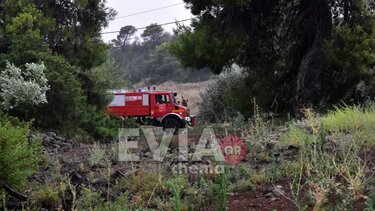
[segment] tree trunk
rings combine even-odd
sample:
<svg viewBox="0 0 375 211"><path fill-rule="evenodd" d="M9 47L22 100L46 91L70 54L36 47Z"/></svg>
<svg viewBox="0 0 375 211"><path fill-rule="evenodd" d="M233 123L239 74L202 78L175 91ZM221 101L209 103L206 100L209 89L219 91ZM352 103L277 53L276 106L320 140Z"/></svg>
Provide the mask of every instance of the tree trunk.
<svg viewBox="0 0 375 211"><path fill-rule="evenodd" d="M332 16L328 2L328 0L318 0L312 1L306 0L304 5L304 10L309 10L309 13L302 17L300 24L303 26L301 40L303 48L301 51L303 55L299 63L296 85L294 108L294 112L297 117L300 116L300 108L313 107L319 100L316 92L319 85L319 78L321 74L327 67L326 60L324 54L324 42L330 37L332 28ZM304 14L302 9L301 14Z"/></svg>
<svg viewBox="0 0 375 211"><path fill-rule="evenodd" d="M318 83L318 79L321 73L326 67L326 63L323 50L324 40L322 36L320 31L316 32L315 40L313 44L307 51L300 64L297 79L297 90L296 101L299 108L304 107L312 107L314 104L314 96L317 94L315 93Z"/></svg>

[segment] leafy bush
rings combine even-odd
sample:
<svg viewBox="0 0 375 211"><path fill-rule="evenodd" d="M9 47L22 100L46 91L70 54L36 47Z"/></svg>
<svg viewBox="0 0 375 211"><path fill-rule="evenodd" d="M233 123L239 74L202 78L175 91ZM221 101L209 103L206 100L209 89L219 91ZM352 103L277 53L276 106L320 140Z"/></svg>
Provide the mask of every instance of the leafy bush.
<svg viewBox="0 0 375 211"><path fill-rule="evenodd" d="M47 103L46 93L49 89L48 81L44 73L45 67L43 63L39 64L29 63L26 64L26 69L22 70L14 65L7 62L6 69L0 73L0 90L1 104L5 110L10 110L16 108L16 109L27 110L31 108L40 104Z"/></svg>
<svg viewBox="0 0 375 211"><path fill-rule="evenodd" d="M9 117L3 114L0 114L0 181L3 181L9 185L18 188L23 188L26 182L26 180L33 172L37 167L37 165L40 160L41 148L41 144L36 140L30 140L28 141L27 137L29 130L30 123L21 122L18 119Z"/></svg>
<svg viewBox="0 0 375 211"><path fill-rule="evenodd" d="M220 75L215 78L213 82L209 85L205 92L201 94L204 103L200 104L200 110L198 116L201 122L209 123L213 123L232 122L232 120L243 119L243 118L238 111L240 111L242 106L246 106L241 99L241 94L244 91L239 91L243 88L245 75L242 69L234 65L228 72ZM250 110L250 107L246 108Z"/></svg>
<svg viewBox="0 0 375 211"><path fill-rule="evenodd" d="M99 110L92 106L86 107L86 112L82 116L80 127L86 132L93 138L97 141L104 142L110 142L114 141L117 137L119 128L124 127L137 128L138 124L132 119L126 119L122 120L118 117L112 116L104 112Z"/></svg>

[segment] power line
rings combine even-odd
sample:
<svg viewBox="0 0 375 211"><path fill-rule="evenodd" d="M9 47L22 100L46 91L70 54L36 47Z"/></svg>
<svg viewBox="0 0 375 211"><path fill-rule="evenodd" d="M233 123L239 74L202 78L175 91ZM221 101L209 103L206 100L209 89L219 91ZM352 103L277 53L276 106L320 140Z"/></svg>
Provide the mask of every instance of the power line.
<svg viewBox="0 0 375 211"><path fill-rule="evenodd" d="M149 10L144 11L131 14L122 16L115 18L116 19L114 20L128 17L135 16L141 14L142 14L155 11L167 8L172 7L179 5L184 4L183 2L181 3L179 3L175 4L162 7Z"/></svg>
<svg viewBox="0 0 375 211"><path fill-rule="evenodd" d="M186 19L178 21L171 22L160 24L157 25L162 26L173 24L187 21L192 20L192 18L191 18L187 19ZM119 33L121 31L111 31L109 32L103 32L101 33L102 35L107 34ZM138 30L146 29L147 27L148 26L144 27L136 28Z"/></svg>

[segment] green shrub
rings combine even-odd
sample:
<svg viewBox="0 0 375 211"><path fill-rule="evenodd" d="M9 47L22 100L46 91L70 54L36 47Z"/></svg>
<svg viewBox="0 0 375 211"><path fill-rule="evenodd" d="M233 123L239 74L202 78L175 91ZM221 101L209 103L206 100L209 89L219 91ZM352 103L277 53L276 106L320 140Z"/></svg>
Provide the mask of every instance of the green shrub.
<svg viewBox="0 0 375 211"><path fill-rule="evenodd" d="M213 81L209 84L207 89L201 94L202 99L205 101L199 105L200 109L198 116L200 122L209 123L237 122L244 122L239 120L245 119L239 112L244 110L248 111L250 107L247 103L244 102L243 91L241 91L244 87L244 80L246 75L242 69L235 65L227 72L215 77Z"/></svg>
<svg viewBox="0 0 375 211"><path fill-rule="evenodd" d="M82 194L82 195L77 201L77 205L80 210L91 210L97 207L102 206L103 201L101 198L101 193L99 192L92 191L91 189L84 187L83 187L81 192Z"/></svg>
<svg viewBox="0 0 375 211"><path fill-rule="evenodd" d="M289 145L303 145L307 143L311 143L312 139L311 135L310 135L306 129L298 127L299 126L294 125L290 125L289 128L288 132L284 134L281 138L281 142L284 144Z"/></svg>
<svg viewBox="0 0 375 211"><path fill-rule="evenodd" d="M357 106L348 106L343 108L336 108L334 111L330 112L322 117L321 122L323 123L325 131L334 132L343 132L348 133L366 129L371 128L375 129L375 112L368 109Z"/></svg>
<svg viewBox="0 0 375 211"><path fill-rule="evenodd" d="M156 172L152 171L140 171L127 178L125 178L119 181L119 186L123 187L128 190L130 194L134 196L131 200L133 205L137 207L153 207L157 206L156 201L155 203L154 197L157 193L161 191L161 189L164 185L164 181L160 174Z"/></svg>
<svg viewBox="0 0 375 211"><path fill-rule="evenodd" d="M21 122L18 119L9 117L3 114L0 114L0 181L3 181L9 185L13 187L19 188L23 188L26 182L26 180L33 172L37 167L37 165L41 158L40 156L41 152L41 146L40 142L36 140L32 140L28 141L27 136L29 132L30 123Z"/></svg>
<svg viewBox="0 0 375 211"><path fill-rule="evenodd" d="M59 191L49 185L44 185L46 186L41 187L41 189L36 192L34 192L33 197L37 205L50 210L58 207L61 203L61 201L59 195Z"/></svg>
<svg viewBox="0 0 375 211"><path fill-rule="evenodd" d="M174 202L175 207L173 208L177 211L180 211L181 209L181 193L183 188L184 190L184 187L187 187L187 183L186 178L182 177L176 177L178 178L171 179L166 182L166 186L169 188L172 193L173 197L172 198Z"/></svg>
<svg viewBox="0 0 375 211"><path fill-rule="evenodd" d="M119 128L124 127L137 128L138 124L134 120L130 119L121 120L121 119L117 117L111 116L102 111L97 110L94 106L90 106L92 107L87 108L87 112L83 116L81 123L81 128L90 136L96 140L102 142L110 142L114 141L117 137Z"/></svg>

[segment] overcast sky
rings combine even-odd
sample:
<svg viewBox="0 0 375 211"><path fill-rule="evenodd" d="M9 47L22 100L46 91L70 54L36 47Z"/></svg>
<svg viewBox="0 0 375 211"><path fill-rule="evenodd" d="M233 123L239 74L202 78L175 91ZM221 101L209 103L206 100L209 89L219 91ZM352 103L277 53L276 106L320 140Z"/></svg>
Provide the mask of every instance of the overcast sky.
<svg viewBox="0 0 375 211"><path fill-rule="evenodd" d="M160 24L191 18L192 16L189 10L185 8L185 4L180 4L178 3L183 3L183 0L107 0L107 6L114 8L118 12L117 16L115 20L111 21L108 27L102 30L102 32L119 31L122 26L128 25L132 25L138 28L147 26L152 23L156 23ZM125 16L145 11L168 6L178 4L178 5L154 11L128 17L121 18L121 16ZM116 38L117 32L112 34L106 34L102 35L104 41L108 42L111 40ZM172 32L172 30L175 26L175 24L164 26L162 27L167 31ZM189 24L189 22L184 22L185 24ZM141 29L138 33L142 33Z"/></svg>

